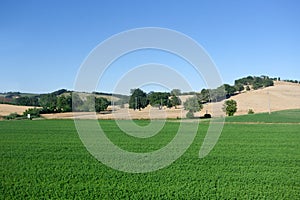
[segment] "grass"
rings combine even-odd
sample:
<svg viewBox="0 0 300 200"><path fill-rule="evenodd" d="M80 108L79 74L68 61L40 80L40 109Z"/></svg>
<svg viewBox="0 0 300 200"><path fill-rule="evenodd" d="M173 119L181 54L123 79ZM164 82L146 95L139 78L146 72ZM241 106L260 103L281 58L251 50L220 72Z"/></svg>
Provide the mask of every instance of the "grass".
<svg viewBox="0 0 300 200"><path fill-rule="evenodd" d="M299 111L285 111L272 114L268 120L265 114L226 118L226 121L246 122L250 121L279 122L275 124L225 124L222 134L217 144L211 153L203 159L198 158L199 150L208 127L208 123L200 124L197 136L192 144L185 154L168 167L154 172L142 174L131 174L114 170L102 164L88 153L79 138L72 120L46 120L0 121L0 175L1 179L0 190L0 199L42 199L47 198L58 199L237 199L300 199L300 124L290 122L300 122L294 119L299 117ZM119 146L128 150L138 152L150 151L161 148L171 140L180 123L168 122L160 133L148 139L139 139L123 134L113 121L106 120L100 122L110 139ZM147 125L149 121L137 121L141 125ZM278 124L287 122L292 124Z"/></svg>
<svg viewBox="0 0 300 200"><path fill-rule="evenodd" d="M244 115L240 116L236 116L228 117L226 118L226 122L253 122L272 123L300 123L300 110L283 110L285 111L281 111L271 112L271 114L267 113L253 114Z"/></svg>

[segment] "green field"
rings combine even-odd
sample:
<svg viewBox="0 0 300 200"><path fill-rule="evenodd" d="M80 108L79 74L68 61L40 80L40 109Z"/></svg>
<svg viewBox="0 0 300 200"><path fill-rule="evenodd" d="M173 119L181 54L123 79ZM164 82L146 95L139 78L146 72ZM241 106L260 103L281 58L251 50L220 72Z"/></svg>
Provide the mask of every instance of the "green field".
<svg viewBox="0 0 300 200"><path fill-rule="evenodd" d="M139 174L126 173L114 170L102 164L88 153L79 138L72 120L46 120L0 121L0 155L1 159L0 168L1 177L0 194L0 199L141 199L300 199L300 110L271 113L272 115L264 114L250 115L226 118L226 122L240 122L225 124L222 134L213 151L203 159L198 158L199 150L208 127L208 123L200 123L198 133L193 143L185 154L168 167L151 173ZM108 120L100 122L110 139L120 147L129 151L142 152L152 151L160 148L169 142L173 137L179 125L179 122L168 121L160 134L148 139L141 139L133 138L123 134L113 121ZM136 121L141 125L146 125L149 121ZM256 124L247 122L268 122Z"/></svg>

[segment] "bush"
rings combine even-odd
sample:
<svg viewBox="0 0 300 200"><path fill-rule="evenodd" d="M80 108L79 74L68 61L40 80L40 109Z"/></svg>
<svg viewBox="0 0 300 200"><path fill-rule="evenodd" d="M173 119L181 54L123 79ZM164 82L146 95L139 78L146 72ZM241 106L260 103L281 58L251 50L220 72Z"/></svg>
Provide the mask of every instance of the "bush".
<svg viewBox="0 0 300 200"><path fill-rule="evenodd" d="M194 118L194 113L190 111L188 111L186 115L186 117L190 119Z"/></svg>
<svg viewBox="0 0 300 200"><path fill-rule="evenodd" d="M253 109L249 109L248 112L248 114L254 114L254 113Z"/></svg>
<svg viewBox="0 0 300 200"><path fill-rule="evenodd" d="M251 89L247 84L246 89L248 91L252 90Z"/></svg>
<svg viewBox="0 0 300 200"><path fill-rule="evenodd" d="M35 118L40 117L41 109L34 108L31 108L27 109L25 112L24 110L23 116L26 117L27 117L27 116L29 113L31 118Z"/></svg>
<svg viewBox="0 0 300 200"><path fill-rule="evenodd" d="M211 118L211 114L206 114L205 113L204 118Z"/></svg>
<svg viewBox="0 0 300 200"><path fill-rule="evenodd" d="M4 119L9 120L18 119L22 118L22 116L16 113L12 113L7 116L4 116Z"/></svg>

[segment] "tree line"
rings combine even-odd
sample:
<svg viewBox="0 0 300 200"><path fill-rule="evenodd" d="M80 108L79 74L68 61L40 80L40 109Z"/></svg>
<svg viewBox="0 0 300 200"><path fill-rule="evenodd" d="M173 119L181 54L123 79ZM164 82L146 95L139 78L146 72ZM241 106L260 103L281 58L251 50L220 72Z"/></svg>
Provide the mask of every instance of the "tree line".
<svg viewBox="0 0 300 200"><path fill-rule="evenodd" d="M107 99L102 97L98 97L94 94L80 93L70 92L66 90L62 89L51 93L38 95L26 96L21 96L13 99L13 101L10 101L10 104L28 106L42 107L40 108L28 109L24 114L25 117L28 113L29 114L34 117L38 117L40 114L51 113L72 112L70 111L87 112L94 111L98 112L106 110L110 103Z"/></svg>
<svg viewBox="0 0 300 200"><path fill-rule="evenodd" d="M175 89L170 92L154 92L152 91L147 94L147 93L142 90L138 88L136 89L131 89L131 95L129 99L129 108L132 109L136 110L140 110L148 106L149 105L160 108L160 109L164 106L169 107L167 108L175 107L179 105L181 105L181 101L179 97L177 96L181 93L179 89Z"/></svg>

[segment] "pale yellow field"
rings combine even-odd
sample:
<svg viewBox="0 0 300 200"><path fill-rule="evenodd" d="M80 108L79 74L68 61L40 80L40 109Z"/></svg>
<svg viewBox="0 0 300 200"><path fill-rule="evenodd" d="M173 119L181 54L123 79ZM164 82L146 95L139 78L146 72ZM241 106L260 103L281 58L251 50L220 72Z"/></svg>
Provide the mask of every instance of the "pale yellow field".
<svg viewBox="0 0 300 200"><path fill-rule="evenodd" d="M14 113L23 114L23 112L29 108L34 108L30 106L18 106L6 104L0 104L0 116L6 116L10 114L10 113Z"/></svg>

